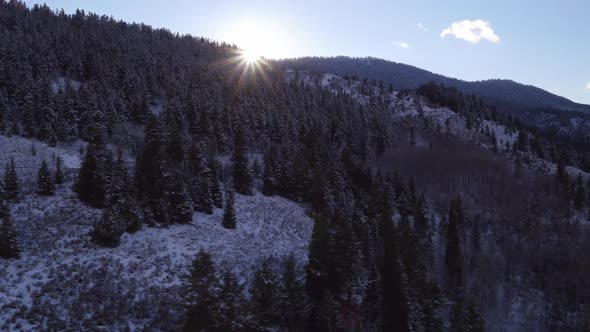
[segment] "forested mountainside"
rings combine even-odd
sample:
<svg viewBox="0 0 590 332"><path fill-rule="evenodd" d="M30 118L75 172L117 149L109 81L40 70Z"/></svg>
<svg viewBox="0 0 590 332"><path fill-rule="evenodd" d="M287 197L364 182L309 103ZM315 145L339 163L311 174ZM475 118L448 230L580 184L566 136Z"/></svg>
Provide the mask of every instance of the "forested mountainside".
<svg viewBox="0 0 590 332"><path fill-rule="evenodd" d="M80 12L70 15L41 6L28 8L20 2L0 0L0 161L3 165L0 208L0 330L47 331L424 331L587 330L589 323L588 219L590 199L585 152L589 147L584 138L537 129L486 105L481 99L432 82L405 91L371 79L353 79L354 73L316 73L290 68L284 70L266 61L246 61L235 46Z"/></svg>
<svg viewBox="0 0 590 332"><path fill-rule="evenodd" d="M342 56L336 57L308 57L280 60L275 63L279 66L285 68L291 68L321 73L331 73L342 76L346 75L383 81L387 84L393 84L397 90L415 89L421 85L432 82L455 88L466 94L473 94L483 99L487 104L495 105L499 108L516 112L529 111L544 111L548 110L559 111L590 112L590 105L579 104L565 98L530 85L524 85L510 80L498 79L470 82L456 79L437 74L412 66L375 58L353 58Z"/></svg>

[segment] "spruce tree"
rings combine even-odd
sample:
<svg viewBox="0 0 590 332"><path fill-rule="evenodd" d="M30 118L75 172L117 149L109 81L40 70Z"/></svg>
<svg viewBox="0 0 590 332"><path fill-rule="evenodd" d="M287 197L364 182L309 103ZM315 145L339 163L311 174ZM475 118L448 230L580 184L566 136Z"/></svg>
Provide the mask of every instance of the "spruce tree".
<svg viewBox="0 0 590 332"><path fill-rule="evenodd" d="M45 160L43 160L37 176L37 193L42 196L50 196L54 195L55 190L54 181L52 177L47 164Z"/></svg>
<svg viewBox="0 0 590 332"><path fill-rule="evenodd" d="M217 163L214 157L210 157L208 161L208 168L210 169L212 182L211 183L211 194L213 205L217 208L223 208L223 197L220 186L220 168Z"/></svg>
<svg viewBox="0 0 590 332"><path fill-rule="evenodd" d="M172 166L168 166L172 169L172 174L165 174L163 178L163 197L160 201L166 208L165 212L168 219L160 219L157 221L162 221L162 224L169 224L173 223L186 224L191 223L194 210L192 201L186 189L180 170L176 169Z"/></svg>
<svg viewBox="0 0 590 332"><path fill-rule="evenodd" d="M140 208L136 200L131 196L121 202L117 209L118 213L121 217L125 224L125 232L132 233L136 232L142 228L142 217Z"/></svg>
<svg viewBox="0 0 590 332"><path fill-rule="evenodd" d="M64 176L62 168L63 161L59 155L56 160L56 168L55 172L54 179L56 185L60 185L63 184L64 180Z"/></svg>
<svg viewBox="0 0 590 332"><path fill-rule="evenodd" d="M460 298L456 300L451 309L450 318L450 324L449 331L454 332L465 332L469 331L468 327L468 323L465 311L465 305L463 299Z"/></svg>
<svg viewBox="0 0 590 332"><path fill-rule="evenodd" d="M263 260L261 265L255 273L250 290L251 297L250 308L253 319L253 328L258 331L264 331L279 324L280 320L279 310L280 306L280 284L272 268L270 259L268 258Z"/></svg>
<svg viewBox="0 0 590 332"><path fill-rule="evenodd" d="M561 153L559 157L557 162L557 166L556 175L558 183L561 186L567 187L569 183L569 177L567 172L566 169L567 164L566 163L566 158L565 153Z"/></svg>
<svg viewBox="0 0 590 332"><path fill-rule="evenodd" d="M9 259L16 258L20 258L20 251L18 246L17 237L10 215L9 210L0 197L0 258Z"/></svg>
<svg viewBox="0 0 590 332"><path fill-rule="evenodd" d="M408 191L407 189L409 204L409 212L411 213L415 208L418 198L416 193L416 189L413 177L410 177L408 183Z"/></svg>
<svg viewBox="0 0 590 332"><path fill-rule="evenodd" d="M485 331L485 322L481 316L479 306L475 302L471 301L467 304L465 302L462 298L458 298L453 306L451 310L450 323L449 331L454 332L481 332Z"/></svg>
<svg viewBox="0 0 590 332"><path fill-rule="evenodd" d="M208 166L203 153L203 147L202 143L193 142L190 151L189 160L193 178L192 182L191 193L195 211L209 214L213 214L213 196L212 198L213 184L212 173Z"/></svg>
<svg viewBox="0 0 590 332"><path fill-rule="evenodd" d="M246 327L246 314L243 309L245 306L245 300L243 294L243 287L238 281L235 275L229 271L225 271L222 276L222 281L216 307L217 306L215 330L218 331L243 331Z"/></svg>
<svg viewBox="0 0 590 332"><path fill-rule="evenodd" d="M474 301L471 301L467 308L467 319L469 330L471 332L485 332L485 320L481 317L480 308Z"/></svg>
<svg viewBox="0 0 590 332"><path fill-rule="evenodd" d="M462 222L462 206L459 197L457 200L453 200L450 207L446 240L445 263L449 285L451 288L462 287L463 270L461 243L461 239L459 227Z"/></svg>
<svg viewBox="0 0 590 332"><path fill-rule="evenodd" d="M310 246L308 263L306 267L306 282L305 287L310 303L309 325L308 329L311 331L322 331L327 330L333 327L333 321L335 310L335 302L331 292L332 288L330 284L330 271L334 270L331 264L330 247L330 229L327 217L318 214L315 219Z"/></svg>
<svg viewBox="0 0 590 332"><path fill-rule="evenodd" d="M99 143L91 143L88 147L81 166L75 188L79 199L93 207L98 208L103 208L107 205L108 187L111 181L110 176L110 170L112 161L110 153L104 144Z"/></svg>
<svg viewBox="0 0 590 332"><path fill-rule="evenodd" d="M259 160L256 158L255 158L252 165L252 172L251 172L254 176L259 177L261 174L261 168Z"/></svg>
<svg viewBox="0 0 590 332"><path fill-rule="evenodd" d="M121 150L119 149L117 159L114 166L109 186L109 192L107 200L109 205L113 211L120 219L123 224L125 231L131 233L138 231L142 225L142 216L140 208L136 198L134 187L125 161Z"/></svg>
<svg viewBox="0 0 590 332"><path fill-rule="evenodd" d="M303 314L305 310L305 291L303 283L298 279L297 266L294 255L292 253L285 262L285 265L282 276L282 285L281 294L282 314L285 324L289 330L294 330L303 318Z"/></svg>
<svg viewBox="0 0 590 332"><path fill-rule="evenodd" d="M577 184L574 195L574 208L578 210L581 210L584 206L586 196L583 183L582 182L581 174L579 174L578 177Z"/></svg>
<svg viewBox="0 0 590 332"><path fill-rule="evenodd" d="M190 288L189 299L191 306L184 327L184 331L188 332L213 330L218 321L217 312L217 297L216 290L219 284L216 274L216 270L210 254L201 250L193 262L189 278Z"/></svg>
<svg viewBox="0 0 590 332"><path fill-rule="evenodd" d="M18 200L19 190L19 183L15 165L14 158L11 158L11 160L6 166L4 177L4 198L6 202L13 203Z"/></svg>
<svg viewBox="0 0 590 332"><path fill-rule="evenodd" d="M232 189L228 188L226 191L226 200L223 215L222 226L228 229L236 229L236 214L234 204L234 193Z"/></svg>
<svg viewBox="0 0 590 332"><path fill-rule="evenodd" d="M233 172L234 187L237 192L243 195L252 195L252 177L250 173L250 169L249 162L248 158L246 154L246 149L245 140L241 131L240 130L236 136L234 146L233 162L232 166Z"/></svg>
<svg viewBox="0 0 590 332"><path fill-rule="evenodd" d="M306 292L310 299L316 304L320 302L324 293L329 287L327 278L329 265L329 232L328 223L326 217L318 215L315 219L312 233L312 237L309 249L309 256L308 263L306 267Z"/></svg>
<svg viewBox="0 0 590 332"><path fill-rule="evenodd" d="M365 288L365 294L362 304L362 311L367 331L379 331L380 323L379 318L381 314L380 289L376 264L370 264L368 271L368 276L367 285Z"/></svg>
<svg viewBox="0 0 590 332"><path fill-rule="evenodd" d="M426 215L426 199L422 193L417 200L414 209L413 213L414 219L415 229L418 236L423 239L428 236L429 230L429 223L428 219Z"/></svg>
<svg viewBox="0 0 590 332"><path fill-rule="evenodd" d="M328 241L329 249L328 282L329 287L334 297L344 293L349 290L355 277L356 267L356 263L358 259L359 251L357 247L357 242L350 221L336 214L332 219L329 225L329 234Z"/></svg>
<svg viewBox="0 0 590 332"><path fill-rule="evenodd" d="M264 158L263 182L263 186L262 193L266 196L271 196L275 194L276 188L276 179L274 167L275 160L276 156L275 155L275 150L272 146L270 150L265 153Z"/></svg>
<svg viewBox="0 0 590 332"><path fill-rule="evenodd" d="M384 221L382 228L382 256L381 267L382 289L382 327L383 331L409 331L409 311L407 299L402 283L402 270L399 261L399 253L397 237L396 238L391 220Z"/></svg>
<svg viewBox="0 0 590 332"><path fill-rule="evenodd" d="M473 253L476 254L480 252L481 248L481 235L479 217L477 217L474 221L472 228L471 237L471 245Z"/></svg>
<svg viewBox="0 0 590 332"><path fill-rule="evenodd" d="M118 246L120 243L120 238L124 231L125 225L121 222L120 217L115 209L109 208L104 211L102 217L98 221L94 223L93 229L91 232L91 237L93 241L100 246L113 248Z"/></svg>

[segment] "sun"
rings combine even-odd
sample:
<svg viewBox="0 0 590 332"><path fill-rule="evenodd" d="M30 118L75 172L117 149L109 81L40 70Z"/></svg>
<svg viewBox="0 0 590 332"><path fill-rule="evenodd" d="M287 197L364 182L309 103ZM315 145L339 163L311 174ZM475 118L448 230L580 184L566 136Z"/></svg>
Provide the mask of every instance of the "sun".
<svg viewBox="0 0 590 332"><path fill-rule="evenodd" d="M223 39L238 46L243 51L239 52L248 63L256 63L263 59L276 59L289 57L292 49L290 38L282 31L279 23L268 18L244 18L233 21L233 24L228 25L228 28Z"/></svg>
<svg viewBox="0 0 590 332"><path fill-rule="evenodd" d="M252 64L254 64L260 61L263 56L263 55L258 52L254 50L243 50L241 53L241 55L247 63Z"/></svg>

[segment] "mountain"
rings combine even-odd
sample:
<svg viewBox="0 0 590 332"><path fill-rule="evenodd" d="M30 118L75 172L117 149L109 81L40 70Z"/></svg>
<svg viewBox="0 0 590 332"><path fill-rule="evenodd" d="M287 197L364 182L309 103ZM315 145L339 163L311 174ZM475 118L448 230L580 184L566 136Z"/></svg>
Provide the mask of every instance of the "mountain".
<svg viewBox="0 0 590 332"><path fill-rule="evenodd" d="M536 109L547 109L582 112L590 112L590 105L579 104L565 98L530 85L525 85L509 80L496 79L470 82L448 77L430 72L413 66L371 57L363 58L353 58L342 56L336 57L307 57L281 60L274 63L285 69L297 69L320 73L330 73L342 76L346 75L373 80L380 80L387 84L393 84L396 90L413 89L432 81L456 88L464 93L477 95L490 105L494 105L502 110L517 111Z"/></svg>
<svg viewBox="0 0 590 332"><path fill-rule="evenodd" d="M268 65L265 60L247 61L237 48L224 43L120 21L79 10L70 15L42 6L27 7L22 1L0 1L0 273L0 331L256 331L584 331L590 326L589 291L590 142L585 134L589 122L577 112L533 117L542 126L557 130L540 130L450 86L430 82L430 73L402 66L406 80L416 85L389 87L372 80L336 74L345 67L319 68L317 72Z"/></svg>

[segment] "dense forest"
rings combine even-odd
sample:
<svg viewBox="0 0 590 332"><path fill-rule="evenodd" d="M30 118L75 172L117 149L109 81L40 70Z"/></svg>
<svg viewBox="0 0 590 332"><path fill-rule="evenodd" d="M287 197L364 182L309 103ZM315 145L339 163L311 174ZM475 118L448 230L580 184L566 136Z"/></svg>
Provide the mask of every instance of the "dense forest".
<svg viewBox="0 0 590 332"><path fill-rule="evenodd" d="M263 60L255 64L245 61L235 46L78 11L71 16L40 5L29 8L19 1L0 1L0 131L5 137L17 136L56 147L81 142L80 166L75 174L65 173L62 159L44 160L35 171L34 192L24 191L17 160L9 161L1 179L0 220L0 264L20 260L29 253L21 248L28 235L15 231L14 207L28 196L54 197L70 185L77 200L100 214L85 237L94 250L118 247L131 236L150 228L163 232L172 226L192 224L195 214L211 215L223 208L222 225L229 232L239 232L241 216L235 208L236 198L258 195L283 197L304 207L314 222L304 266L292 256L261 259L249 281L214 262L218 252L202 250L192 258L175 303L153 300L151 312L159 312L140 330L229 331L464 331L503 330L497 321L519 300L522 306L536 307L524 318L526 330L586 330L590 323L587 302L590 297L587 220L590 215L590 189L584 171L590 169L586 136L572 136L539 128L485 102L482 97L430 81L402 91L376 79L341 74L366 97L361 101L342 87L337 93L318 83L320 74L294 70L289 78L282 66ZM127 314L141 309L124 307L122 298L109 298L100 314L55 314L43 306L20 309L13 319L25 320L37 330L120 330ZM423 108L449 108L478 140L463 139L421 112ZM489 127L492 122L517 135L515 142L501 141ZM540 160L557 165L555 172L543 173L533 166ZM413 108L417 114L400 121L391 113ZM102 300L87 296L83 308L91 308ZM169 306L179 309L173 313L161 314ZM15 309L6 304L0 312Z"/></svg>

